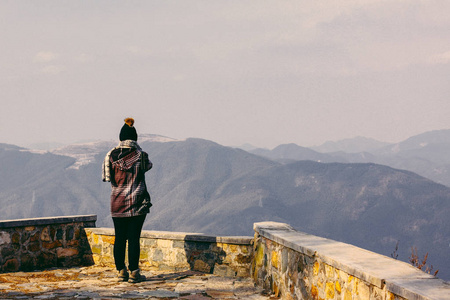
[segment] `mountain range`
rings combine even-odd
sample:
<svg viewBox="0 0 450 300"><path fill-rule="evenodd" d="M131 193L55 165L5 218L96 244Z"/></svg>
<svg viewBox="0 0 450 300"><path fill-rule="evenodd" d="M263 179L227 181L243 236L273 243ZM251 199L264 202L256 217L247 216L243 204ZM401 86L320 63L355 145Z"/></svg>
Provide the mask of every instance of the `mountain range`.
<svg viewBox="0 0 450 300"><path fill-rule="evenodd" d="M139 143L148 154L154 165L146 176L153 205L144 225L144 229L195 232L219 235L252 235L252 223L262 221L275 221L288 223L301 231L349 243L389 256L399 242L398 259L407 261L412 247L416 247L421 255L429 252L429 262L439 269L439 277L450 280L450 217L450 188L407 170L378 163L381 161L423 161L425 165L432 163L438 166L446 166L448 159L439 163L438 155L445 153L447 132L434 132L412 138L395 145L384 145L369 152L334 152L322 153L292 144L280 146L272 150L255 149L247 151L223 146L211 141L192 138L180 141L156 135L140 135ZM112 227L109 211L110 184L101 182L101 164L107 151L115 145L115 141L100 141L67 146L51 151L35 151L7 144L0 144L0 215L5 219L82 214L98 214L98 227ZM377 163L366 162L369 158Z"/></svg>
<svg viewBox="0 0 450 300"><path fill-rule="evenodd" d="M437 130L424 133L407 139L399 143L391 144L379 142L375 140L358 137L354 139L349 139L336 142L327 142L320 146L311 148L307 148L294 144L288 144L280 145L271 150L258 148L249 150L249 152L280 162L290 162L300 160L311 160L321 162L364 163L375 163L389 166L394 168L408 170L430 179L436 182L450 187L450 130Z"/></svg>

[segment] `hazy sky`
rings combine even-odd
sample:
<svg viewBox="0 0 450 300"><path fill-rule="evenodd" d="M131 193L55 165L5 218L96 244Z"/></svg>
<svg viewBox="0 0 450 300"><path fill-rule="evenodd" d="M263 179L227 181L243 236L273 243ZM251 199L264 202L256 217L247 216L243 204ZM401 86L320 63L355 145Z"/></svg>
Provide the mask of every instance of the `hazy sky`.
<svg viewBox="0 0 450 300"><path fill-rule="evenodd" d="M364 136L388 142L397 142L425 131L450 128L450 0L407 0L221 1L128 1L41 1L0 0L0 99L1 103L0 142L24 145L41 141L71 142L88 139L118 139L118 133L125 117L135 117L138 133L154 133L176 138L198 137L212 140L225 145L240 145L247 142L257 146L270 148L283 143L296 143L302 146L318 145L325 141Z"/></svg>

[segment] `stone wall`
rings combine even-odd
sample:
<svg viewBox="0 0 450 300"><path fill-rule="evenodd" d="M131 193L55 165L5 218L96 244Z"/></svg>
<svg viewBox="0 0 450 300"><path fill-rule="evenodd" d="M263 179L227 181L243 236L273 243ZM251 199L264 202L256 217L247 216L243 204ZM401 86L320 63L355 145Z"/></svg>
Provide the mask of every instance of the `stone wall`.
<svg viewBox="0 0 450 300"><path fill-rule="evenodd" d="M220 237L194 233L186 233L151 231L143 231L141 237L141 248L140 265L142 269L153 270L177 271L194 270L229 277L252 277L257 285L283 299L329 299L358 300L362 299L391 300L413 299L417 300L434 299L439 300L450 299L450 283L438 279L417 269L406 263L347 244L299 232L286 224L272 222L254 223L255 237ZM113 250L114 240L114 229L102 228L95 228L96 215L86 216L60 217L4 221L0 221L0 272L6 272L40 270L53 267L75 267L96 264L114 268Z"/></svg>
<svg viewBox="0 0 450 300"><path fill-rule="evenodd" d="M96 215L88 216L73 216L0 221L0 272L7 272L40 270L53 267L66 267L88 265L93 263L92 257L84 230L85 227L95 227Z"/></svg>
<svg viewBox="0 0 450 300"><path fill-rule="evenodd" d="M350 245L296 231L287 224L271 222L254 223L255 234L254 249L254 260L252 266L252 277L257 284L272 292L283 299L342 299L346 300L367 299L385 300L404 299L450 299L450 284L419 270L406 263Z"/></svg>
<svg viewBox="0 0 450 300"><path fill-rule="evenodd" d="M207 236L202 234L192 233L185 233L154 231L146 231L144 230L141 235L141 246L140 265L141 269L154 270L181 271L186 270L195 270L222 276L228 276L249 277L253 251L252 237L225 237ZM113 251L114 237L114 230L107 228L88 228L86 231L95 263L100 265L114 267Z"/></svg>

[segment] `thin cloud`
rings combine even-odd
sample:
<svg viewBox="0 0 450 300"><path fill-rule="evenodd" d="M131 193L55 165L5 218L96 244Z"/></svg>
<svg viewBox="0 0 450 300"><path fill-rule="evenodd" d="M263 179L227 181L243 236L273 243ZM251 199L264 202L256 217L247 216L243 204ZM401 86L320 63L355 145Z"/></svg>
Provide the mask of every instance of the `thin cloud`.
<svg viewBox="0 0 450 300"><path fill-rule="evenodd" d="M53 52L47 51L41 51L36 54L34 58L34 62L41 63L45 63L50 62L56 60L59 56L58 54Z"/></svg>
<svg viewBox="0 0 450 300"><path fill-rule="evenodd" d="M146 52L141 48L137 46L128 46L127 48L126 46L126 51L136 55L138 55Z"/></svg>
<svg viewBox="0 0 450 300"><path fill-rule="evenodd" d="M52 75L56 75L61 73L64 69L64 67L63 66L53 65L48 65L50 66L45 66L45 67L41 69L41 73Z"/></svg>
<svg viewBox="0 0 450 300"><path fill-rule="evenodd" d="M70 129L75 139L85 138L86 132L74 131L72 118L89 118L98 114L105 103L117 103L108 106L108 114L113 115L124 98L139 102L139 114L146 107L162 112L148 120L149 129L179 138L190 136L209 138L225 144L253 143L266 146L292 141L304 145L320 144L325 141L363 135L383 140L396 141L422 131L449 127L448 83L443 81L450 65L449 22L450 0L367 0L265 1L263 5L245 1L140 2L130 6L121 1L112 3L106 10L95 2L87 2L82 6L70 3L47 6L36 3L9 2L0 12L1 18L18 26L2 32L6 46L0 48L2 97L12 105L7 108L7 115L23 114L24 123L38 123L28 103L36 99L54 108L61 94L95 104L88 113L81 105L72 108L71 116L61 117L68 125L58 133L65 139ZM39 75L40 84L29 86L24 94L22 80ZM26 134L13 134L0 132L3 137L12 139ZM231 115L233 126L225 126ZM96 132L102 136L105 132L100 129ZM192 114L203 118L191 118ZM29 139L39 136L28 135Z"/></svg>
<svg viewBox="0 0 450 300"><path fill-rule="evenodd" d="M430 58L429 62L432 64L449 64L450 62L450 51L446 51L446 52L435 55Z"/></svg>

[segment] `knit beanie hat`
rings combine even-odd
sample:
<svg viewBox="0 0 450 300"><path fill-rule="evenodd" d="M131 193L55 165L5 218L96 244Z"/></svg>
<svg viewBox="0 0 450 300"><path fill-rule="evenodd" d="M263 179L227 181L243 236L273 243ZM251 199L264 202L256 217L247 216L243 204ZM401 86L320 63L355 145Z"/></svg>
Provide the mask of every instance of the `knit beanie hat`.
<svg viewBox="0 0 450 300"><path fill-rule="evenodd" d="M127 118L123 121L125 121L125 124L122 126L119 137L120 141L128 140L132 140L137 141L138 136L137 135L136 129L133 127L134 121L134 119L132 118Z"/></svg>

